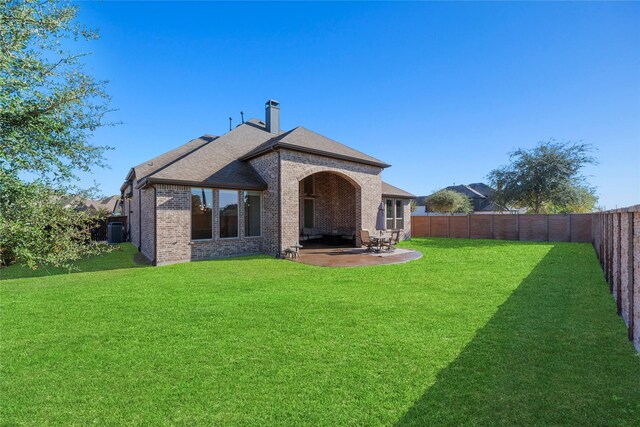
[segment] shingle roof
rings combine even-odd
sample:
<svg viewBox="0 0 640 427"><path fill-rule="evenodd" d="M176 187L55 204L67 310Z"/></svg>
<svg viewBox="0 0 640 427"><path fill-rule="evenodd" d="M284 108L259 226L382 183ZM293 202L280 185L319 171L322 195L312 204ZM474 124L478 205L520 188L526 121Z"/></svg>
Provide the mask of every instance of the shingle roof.
<svg viewBox="0 0 640 427"><path fill-rule="evenodd" d="M255 119L251 119L220 137L205 135L133 168L122 188L130 184L136 188L151 183L171 183L195 186L199 185L224 188L251 189L267 189L266 183L247 161L277 148L284 148L378 166L384 168L390 166L379 160L302 127L275 135L267 131L264 122ZM394 187L399 192L396 197L415 197ZM131 183L132 173L135 173L136 183Z"/></svg>
<svg viewBox="0 0 640 427"><path fill-rule="evenodd" d="M356 150L336 141L302 127L297 127L289 131L281 134L265 142L240 158L240 160L248 160L271 150L278 148L287 148L292 150L321 155L329 157L353 161L361 163L373 165L385 168L391 166L380 160Z"/></svg>
<svg viewBox="0 0 640 427"><path fill-rule="evenodd" d="M416 198L416 196L401 189L383 181L381 185L382 189L382 194L383 196L399 198L407 198L412 199Z"/></svg>
<svg viewBox="0 0 640 427"><path fill-rule="evenodd" d="M238 158L274 136L266 131L260 122L252 121L240 125L226 134L215 139L160 169L147 175L140 185L147 183L182 183L190 185L205 185L226 188L251 189L266 189L267 185L249 163L238 160Z"/></svg>
<svg viewBox="0 0 640 427"><path fill-rule="evenodd" d="M469 188L471 188L476 191L482 195L486 197L490 197L495 191L494 189L487 185L483 183L473 183L468 185Z"/></svg>
<svg viewBox="0 0 640 427"><path fill-rule="evenodd" d="M205 135L192 140L172 150L162 154L148 161L142 163L134 167L133 170L138 180L143 178L152 173L166 166L182 157L187 155L216 139L217 137L210 135Z"/></svg>

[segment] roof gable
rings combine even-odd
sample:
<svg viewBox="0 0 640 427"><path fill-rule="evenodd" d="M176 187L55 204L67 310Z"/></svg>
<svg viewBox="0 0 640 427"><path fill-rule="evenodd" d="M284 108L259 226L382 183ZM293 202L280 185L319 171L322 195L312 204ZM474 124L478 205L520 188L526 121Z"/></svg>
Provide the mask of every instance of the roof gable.
<svg viewBox="0 0 640 427"><path fill-rule="evenodd" d="M267 184L247 161L278 148L284 148L386 168L388 164L302 127L298 127L276 135L267 131L264 123L255 119L251 119L219 137L205 135L133 168L122 187L129 185L139 187L152 183L160 183L244 189L267 189ZM406 197L415 197L394 187ZM137 181L133 183L133 172Z"/></svg>
<svg viewBox="0 0 640 427"><path fill-rule="evenodd" d="M373 165L385 168L391 166L379 160L336 141L302 127L297 127L289 131L284 133L270 139L240 158L240 160L248 160L269 151L279 148L285 148L319 155Z"/></svg>
<svg viewBox="0 0 640 427"><path fill-rule="evenodd" d="M393 197L398 198L415 199L416 196L399 188L387 183L383 181L381 184L382 196Z"/></svg>

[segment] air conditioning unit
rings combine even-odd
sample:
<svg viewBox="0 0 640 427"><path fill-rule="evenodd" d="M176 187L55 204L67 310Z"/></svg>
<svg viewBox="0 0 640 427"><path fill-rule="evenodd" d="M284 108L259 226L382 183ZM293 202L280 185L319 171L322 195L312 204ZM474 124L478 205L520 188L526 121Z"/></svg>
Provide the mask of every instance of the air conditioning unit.
<svg viewBox="0 0 640 427"><path fill-rule="evenodd" d="M115 244L123 242L124 227L122 222L112 222L108 224L107 237L107 242L110 244Z"/></svg>

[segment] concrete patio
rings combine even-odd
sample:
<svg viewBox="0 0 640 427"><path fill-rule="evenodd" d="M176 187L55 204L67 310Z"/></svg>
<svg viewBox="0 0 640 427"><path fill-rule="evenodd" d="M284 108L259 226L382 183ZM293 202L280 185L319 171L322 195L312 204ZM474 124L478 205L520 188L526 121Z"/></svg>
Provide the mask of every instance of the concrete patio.
<svg viewBox="0 0 640 427"><path fill-rule="evenodd" d="M389 253L385 252L369 252L364 248L344 247L346 246L334 247L328 247L310 247L301 249L299 258L295 259L296 262L323 267L351 267L366 266L385 265L403 263L418 259L422 257L422 253L412 250L400 248L396 248L395 251Z"/></svg>

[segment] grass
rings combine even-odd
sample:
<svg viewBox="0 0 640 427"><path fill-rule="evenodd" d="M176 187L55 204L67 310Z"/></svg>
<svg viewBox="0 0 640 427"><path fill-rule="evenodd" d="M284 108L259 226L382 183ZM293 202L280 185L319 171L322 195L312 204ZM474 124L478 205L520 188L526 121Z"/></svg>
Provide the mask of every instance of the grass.
<svg viewBox="0 0 640 427"><path fill-rule="evenodd" d="M111 252L103 256L87 258L77 261L71 264L79 270L76 271L86 272L101 271L117 269L139 267L148 264L144 258L139 255L137 250L132 244L121 244L113 247ZM0 270L0 280L49 276L69 273L68 269L52 267L43 267L33 270L21 265L12 265ZM72 269L71 273L76 272Z"/></svg>
<svg viewBox="0 0 640 427"><path fill-rule="evenodd" d="M640 415L640 359L630 344L590 245L529 243L455 239L415 239L403 246L424 251L424 258L405 264L347 269L320 268L261 256L151 268L122 269L9 280L0 283L0 396L0 423L21 425L67 424L232 425L462 425L636 425Z"/></svg>

